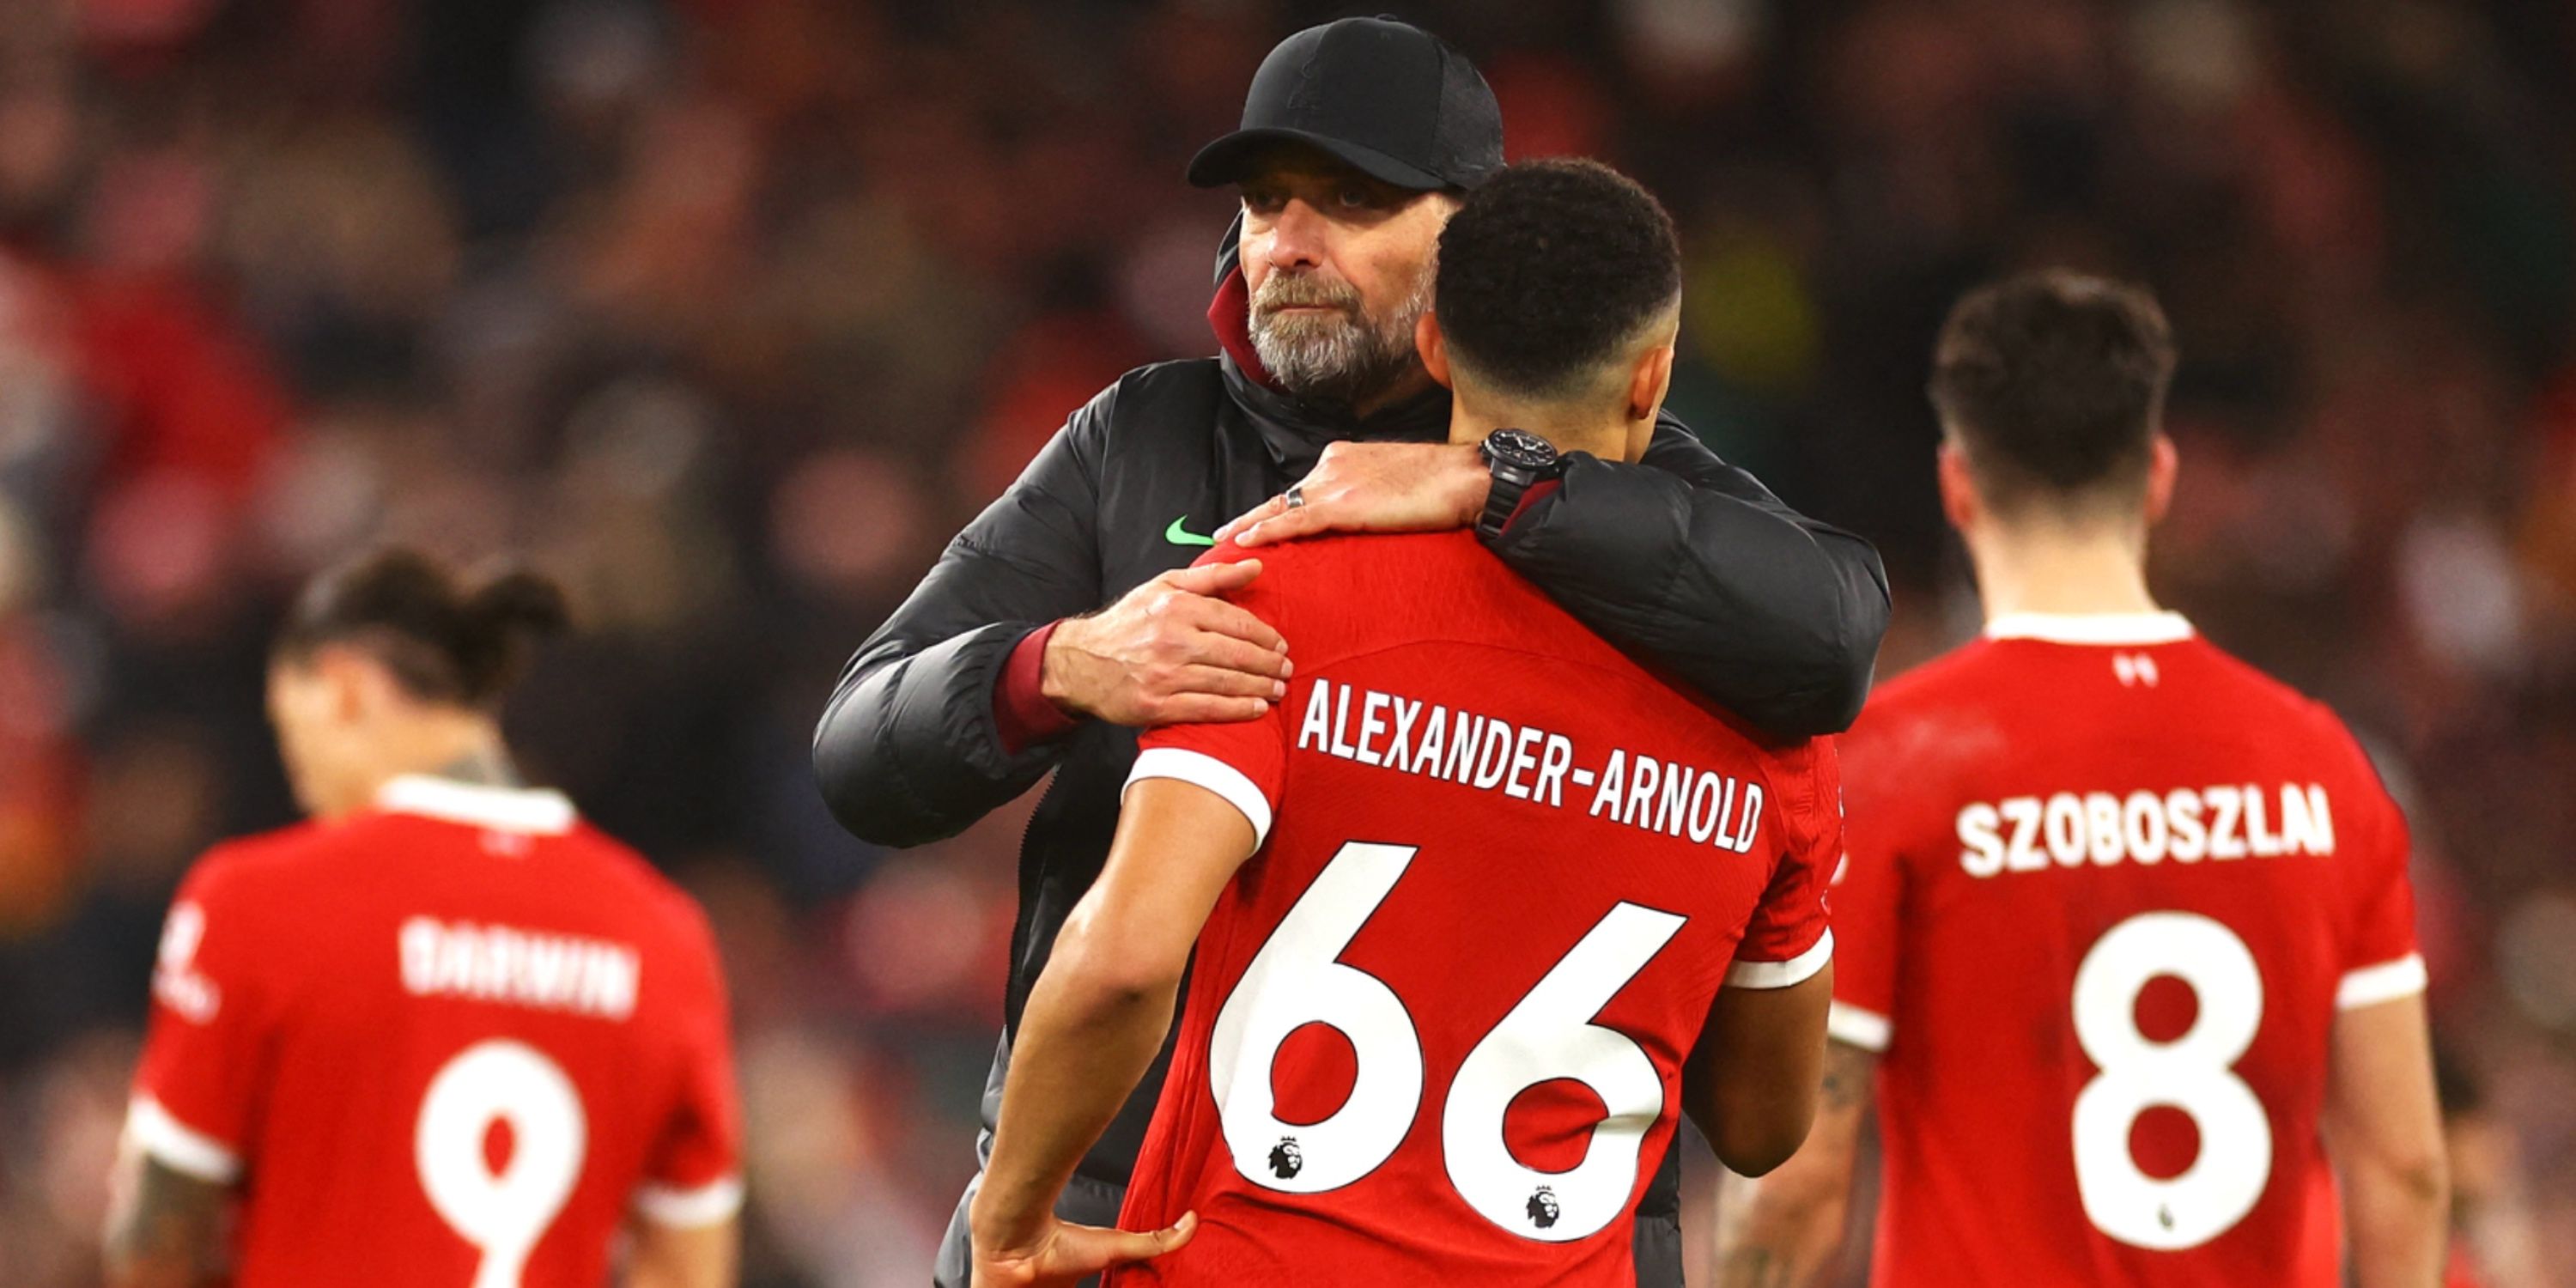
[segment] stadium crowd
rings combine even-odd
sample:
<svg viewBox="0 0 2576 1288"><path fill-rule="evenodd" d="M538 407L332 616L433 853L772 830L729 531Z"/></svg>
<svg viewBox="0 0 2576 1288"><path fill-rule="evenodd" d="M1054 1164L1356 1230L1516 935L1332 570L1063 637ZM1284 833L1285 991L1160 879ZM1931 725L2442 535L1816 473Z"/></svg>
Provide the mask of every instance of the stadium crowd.
<svg viewBox="0 0 2576 1288"><path fill-rule="evenodd" d="M22 1288L88 1283L160 918L179 873L208 842L292 817L259 702L265 644L286 593L324 561L392 537L470 559L524 556L574 588L586 633L550 653L509 715L534 771L666 866L710 907L732 973L749 1136L748 1284L915 1285L965 1176L1011 928L1017 813L919 851L875 852L833 825L810 782L806 739L839 666L938 550L1083 398L1132 364L1208 350L1207 276L1229 201L1180 182L1189 149L1232 126L1247 75L1278 36L1343 7L1230 0L841 4L838 0L20 0L0 28L0 1284ZM2160 291L2184 355L2170 422L2185 455L2178 506L2157 539L2156 587L2219 643L2331 703L2364 734L2411 814L2466 1231L2498 1288L2576 1279L2576 599L2576 15L2529 0L1838 0L1636 0L1488 5L1449 0L1402 7L1477 58L1502 102L1513 155L1593 154L1638 175L1681 219L1690 278L1673 409L1803 509L1876 540L1898 590L1883 676L1966 636L1978 620L1932 490L1927 344L1957 290L1998 270L2055 262L2142 279Z"/></svg>

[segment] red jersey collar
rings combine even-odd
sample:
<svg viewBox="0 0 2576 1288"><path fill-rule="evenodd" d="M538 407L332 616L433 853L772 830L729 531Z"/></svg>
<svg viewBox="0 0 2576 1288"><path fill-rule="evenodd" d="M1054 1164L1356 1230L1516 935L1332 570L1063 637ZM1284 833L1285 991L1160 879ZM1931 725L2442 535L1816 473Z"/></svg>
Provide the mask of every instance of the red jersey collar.
<svg viewBox="0 0 2576 1288"><path fill-rule="evenodd" d="M2189 621L2178 613L2166 612L2112 614L2007 613L1988 621L1983 633L1987 639L2026 639L2063 644L2109 646L2137 646L2173 643L2191 638L2195 632Z"/></svg>

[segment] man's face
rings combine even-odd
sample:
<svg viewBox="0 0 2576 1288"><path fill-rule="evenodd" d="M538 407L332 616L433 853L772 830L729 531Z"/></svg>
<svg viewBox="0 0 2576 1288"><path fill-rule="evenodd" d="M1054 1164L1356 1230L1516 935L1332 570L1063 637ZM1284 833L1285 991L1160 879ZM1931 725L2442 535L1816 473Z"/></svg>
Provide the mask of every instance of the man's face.
<svg viewBox="0 0 2576 1288"><path fill-rule="evenodd" d="M1290 147L1274 152L1242 186L1244 221L1238 249L1250 296L1250 334L1256 351L1273 379L1298 396L1353 403L1384 391L1418 368L1413 342L1414 323L1430 305L1437 238L1458 202L1446 193L1421 193L1384 183L1311 149Z"/></svg>

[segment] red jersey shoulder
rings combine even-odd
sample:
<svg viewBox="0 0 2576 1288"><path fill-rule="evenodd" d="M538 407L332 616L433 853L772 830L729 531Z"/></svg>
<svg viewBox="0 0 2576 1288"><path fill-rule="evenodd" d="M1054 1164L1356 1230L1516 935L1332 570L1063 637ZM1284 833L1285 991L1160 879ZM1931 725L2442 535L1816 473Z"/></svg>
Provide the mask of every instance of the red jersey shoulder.
<svg viewBox="0 0 2576 1288"><path fill-rule="evenodd" d="M1341 535L1244 550L1222 545L1201 563L1250 557L1262 559L1265 571L1235 601L1276 625L1293 618L1291 649L1301 669L1390 646L1458 642L1505 648L1566 663L1590 666L1667 691L1656 703L1670 702L1671 694L1750 735L1750 728L1631 660L1506 565L1467 531Z"/></svg>
<svg viewBox="0 0 2576 1288"><path fill-rule="evenodd" d="M1418 599L1424 571L1436 568L1457 571L1474 567L1460 556L1483 552L1470 533L1335 534L1246 550L1227 540L1199 558L1194 567L1258 559L1264 570L1252 583L1227 597L1276 627L1293 614L1300 636L1290 648L1318 663L1330 655L1366 647L1373 628L1420 620Z"/></svg>
<svg viewBox="0 0 2576 1288"><path fill-rule="evenodd" d="M1860 717L1844 737L1846 745L1868 737L1881 728L1930 710L1956 703L1963 692L1977 690L1988 680L1981 670L1992 658L1992 642L1981 638L1934 657L1875 685Z"/></svg>
<svg viewBox="0 0 2576 1288"><path fill-rule="evenodd" d="M2306 732L2322 735L2338 742L2348 739L2343 722L2330 708L2291 685L2197 635L2189 643L2207 667L2244 692L2231 695L2231 701L2257 703L2262 708L2246 714L2278 717L2296 723Z"/></svg>
<svg viewBox="0 0 2576 1288"><path fill-rule="evenodd" d="M2030 641L1977 639L1878 685L1863 714L1844 739L1846 750L1868 755L1918 739L1924 726L2031 709L2002 699L2027 695L2032 685L2050 679L2040 667L2073 659L2111 656L2118 649ZM2204 681L2195 698L2225 705L2233 719L2276 720L2300 733L2341 741L2348 737L2339 718L2321 703L2196 635L2188 640L2139 648L2200 670ZM2025 648L2049 650L2036 658L2019 651Z"/></svg>
<svg viewBox="0 0 2576 1288"><path fill-rule="evenodd" d="M715 955L713 933L704 911L697 901L638 851L579 817L567 831L555 837L557 861L580 865L567 886L585 906L611 909L638 932L712 963ZM453 843L456 837L479 837L480 830L453 823L401 814L368 815L371 821L395 827L432 829L419 835ZM352 839L361 845L376 843L362 834Z"/></svg>
<svg viewBox="0 0 2576 1288"><path fill-rule="evenodd" d="M2202 638L2191 641L2207 667L2227 680L2231 691L2224 701L2232 719L2272 722L2304 752L2324 755L2335 770L2351 778L2350 786L2363 789L2395 807L2375 764L2349 725L2330 706Z"/></svg>
<svg viewBox="0 0 2576 1288"><path fill-rule="evenodd" d="M1979 640L1940 656L1877 685L1853 727L1836 740L1845 779L1856 794L1875 801L1893 793L1909 798L1923 797L1946 778L1947 767L1993 756L1999 736L1994 698L1998 685L1989 641Z"/></svg>
<svg viewBox="0 0 2576 1288"><path fill-rule="evenodd" d="M176 897L185 902L256 906L271 900L278 891L291 891L303 884L308 874L342 852L330 827L307 821L265 832L226 840L209 847L191 866Z"/></svg>
<svg viewBox="0 0 2576 1288"><path fill-rule="evenodd" d="M1334 536L1247 551L1223 544L1201 563L1256 556L1264 560L1264 573L1234 601L1295 637L1289 642L1300 672L1387 648L1459 643L1541 659L1557 676L1567 667L1586 668L1609 683L1598 699L1623 717L1668 728L1713 723L1769 759L1774 772L1793 773L1821 762L1833 773L1833 747L1815 740L1780 740L1617 648L1491 553L1468 531ZM1827 797L1814 803L1836 811L1840 801Z"/></svg>
<svg viewBox="0 0 2576 1288"><path fill-rule="evenodd" d="M1840 746L1834 737L1820 737L1765 749L1781 768L1776 777L1791 778L1802 786L1804 831L1803 838L1812 842L1833 839L1842 829L1845 806Z"/></svg>
<svg viewBox="0 0 2576 1288"><path fill-rule="evenodd" d="M329 902L348 882L381 880L382 869L367 860L477 843L480 829L406 813L370 811L329 823L306 822L213 845L193 865L176 898L208 910L219 905L233 922L270 916L292 917L297 910ZM713 932L699 904L639 853L584 821L578 821L556 839L566 844L560 857L580 866L578 878L566 884L586 904L618 908L640 928L712 959Z"/></svg>
<svg viewBox="0 0 2576 1288"><path fill-rule="evenodd" d="M163 922L152 985L154 999L194 1025L202 1026L215 1015L226 992L238 999L298 973L287 960L311 943L311 892L332 867L329 861L335 850L326 827L303 823L221 842L204 851L183 878ZM235 1000L233 1010L241 1015L245 1003Z"/></svg>
<svg viewBox="0 0 2576 1288"><path fill-rule="evenodd" d="M312 861L332 848L329 827L309 821L218 842L208 847L191 870L192 874L215 878L238 872L251 872Z"/></svg>
<svg viewBox="0 0 2576 1288"><path fill-rule="evenodd" d="M573 834L600 856L601 866L626 886L641 913L678 943L713 960L716 948L712 926L703 906L681 886L657 868L639 852L583 821L576 823Z"/></svg>

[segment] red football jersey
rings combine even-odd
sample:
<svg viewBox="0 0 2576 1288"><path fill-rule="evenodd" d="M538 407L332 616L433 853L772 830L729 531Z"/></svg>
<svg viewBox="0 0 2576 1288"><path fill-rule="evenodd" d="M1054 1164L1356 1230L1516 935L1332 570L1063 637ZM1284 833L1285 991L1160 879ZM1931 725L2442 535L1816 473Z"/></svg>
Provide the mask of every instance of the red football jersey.
<svg viewBox="0 0 2576 1288"><path fill-rule="evenodd" d="M1259 722L1160 729L1145 736L1133 778L1178 777L1238 805L1265 840L1216 905L1197 942L1176 1056L1126 1197L1123 1225L1153 1229L1194 1208L1204 1224L1189 1248L1113 1277L1115 1284L1633 1285L1631 1215L1676 1126L1680 1072L1720 986L1786 987L1817 972L1833 951L1820 898L1839 834L1833 747L1825 741L1766 747L1663 684L1590 633L1463 533L1326 540L1260 551L1267 570L1238 600L1287 636L1298 667L1288 697Z"/></svg>
<svg viewBox="0 0 2576 1288"><path fill-rule="evenodd" d="M188 875L166 923L153 989L154 1009L128 1125L132 1142L172 1169L240 1188L234 1280L244 1288L339 1283L432 1288L602 1284L612 1235L629 1213L680 1227L722 1221L739 1206L738 1129L721 970L702 912L636 854L580 821L559 793L483 788L416 776L389 783L375 809L334 824L307 824L214 848Z"/></svg>
<svg viewBox="0 0 2576 1288"><path fill-rule="evenodd" d="M2334 715L2201 640L2179 615L1998 618L1984 639L1884 686L1842 747L1848 775L1848 859L1832 893L1839 942L1834 1036L1884 1053L1878 1085L1885 1167L1874 1282L1909 1285L2338 1285L2336 1200L2316 1130L2335 1010L2405 996L2425 984L2414 942L2405 825L2361 750Z"/></svg>

